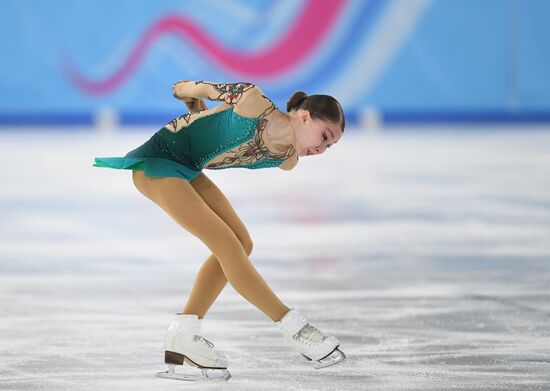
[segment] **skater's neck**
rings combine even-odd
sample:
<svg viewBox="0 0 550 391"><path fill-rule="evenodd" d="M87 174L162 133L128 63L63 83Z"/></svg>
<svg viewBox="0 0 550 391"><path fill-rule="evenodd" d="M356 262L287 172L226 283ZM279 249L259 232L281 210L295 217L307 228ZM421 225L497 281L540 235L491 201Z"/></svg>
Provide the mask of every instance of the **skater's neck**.
<svg viewBox="0 0 550 391"><path fill-rule="evenodd" d="M266 126L266 130L269 140L273 146L282 152L286 151L295 144L296 139L293 122L295 118L278 110L274 110L269 119Z"/></svg>

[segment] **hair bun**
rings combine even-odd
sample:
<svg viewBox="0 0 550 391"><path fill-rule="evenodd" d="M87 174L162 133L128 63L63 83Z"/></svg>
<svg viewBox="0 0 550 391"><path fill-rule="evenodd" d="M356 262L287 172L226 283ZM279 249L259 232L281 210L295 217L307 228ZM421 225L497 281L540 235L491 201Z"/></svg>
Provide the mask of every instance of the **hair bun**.
<svg viewBox="0 0 550 391"><path fill-rule="evenodd" d="M296 91L290 98L287 103L287 112L291 112L290 111L299 109L302 104L304 101L308 96L305 92L301 91Z"/></svg>

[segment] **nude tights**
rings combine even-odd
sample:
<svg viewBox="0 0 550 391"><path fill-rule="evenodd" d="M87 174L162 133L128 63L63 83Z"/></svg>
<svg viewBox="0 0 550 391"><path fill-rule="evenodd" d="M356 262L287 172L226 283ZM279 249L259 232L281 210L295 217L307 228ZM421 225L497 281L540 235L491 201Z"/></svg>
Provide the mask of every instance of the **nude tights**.
<svg viewBox="0 0 550 391"><path fill-rule="evenodd" d="M252 242L246 228L225 196L211 180L203 173L190 182L180 178L170 177L166 178L146 177L142 170L133 170L132 176L134 184L141 193L161 207L166 212L183 228L198 238L213 252L203 263L195 279L192 290L182 313L187 314L196 314L202 319L228 281L238 293L274 321L280 320L289 310L275 294L249 260L252 249Z"/></svg>

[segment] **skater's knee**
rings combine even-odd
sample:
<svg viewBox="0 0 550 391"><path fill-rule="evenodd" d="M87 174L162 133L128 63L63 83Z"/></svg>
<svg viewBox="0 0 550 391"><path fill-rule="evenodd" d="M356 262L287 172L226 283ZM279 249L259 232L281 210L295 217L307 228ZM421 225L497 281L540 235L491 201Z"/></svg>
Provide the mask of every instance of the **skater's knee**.
<svg viewBox="0 0 550 391"><path fill-rule="evenodd" d="M253 243L250 237L250 236L247 235L245 238L239 238L244 250L248 256L250 256L252 252L253 247Z"/></svg>
<svg viewBox="0 0 550 391"><path fill-rule="evenodd" d="M230 225L230 223L227 224L230 226L237 237L248 257L251 253L253 248L253 242L249 233L246 227L242 223Z"/></svg>
<svg viewBox="0 0 550 391"><path fill-rule="evenodd" d="M205 226L202 235L197 235L209 248L220 262L220 264L238 262L244 257L246 251L240 237L238 237L233 230L224 223L216 224L215 220Z"/></svg>

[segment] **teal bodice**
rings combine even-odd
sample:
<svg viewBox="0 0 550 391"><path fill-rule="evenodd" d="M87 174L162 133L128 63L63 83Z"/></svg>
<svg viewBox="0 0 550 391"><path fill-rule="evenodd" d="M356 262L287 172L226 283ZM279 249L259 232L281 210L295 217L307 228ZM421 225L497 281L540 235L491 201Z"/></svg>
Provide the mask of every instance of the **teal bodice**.
<svg viewBox="0 0 550 391"><path fill-rule="evenodd" d="M178 117L157 132L145 143L121 157L97 157L93 166L123 169L144 170L146 176L159 177L180 177L190 181L197 177L203 169L220 169L234 167L255 169L280 166L288 156L288 152L282 153L268 148L269 141L265 132L265 121L258 118L244 117L234 112L233 107L206 115L197 117L190 121L191 113Z"/></svg>
<svg viewBox="0 0 550 391"><path fill-rule="evenodd" d="M197 118L190 124L174 131L166 127L158 131L156 135L160 138L173 158L180 159L198 169L220 169L232 167L238 167L254 169L279 166L284 160L261 154L262 148L257 147L264 145L264 152L266 149L261 137L257 132L258 118L245 117L235 113L232 107L221 111ZM226 154L234 149L221 164L207 164L221 154Z"/></svg>

